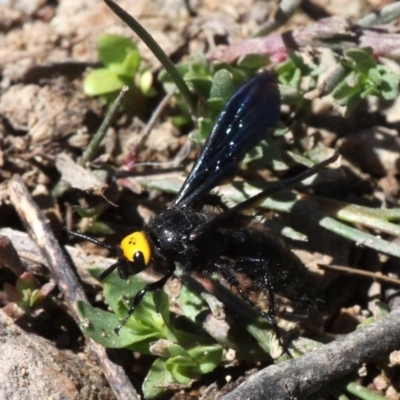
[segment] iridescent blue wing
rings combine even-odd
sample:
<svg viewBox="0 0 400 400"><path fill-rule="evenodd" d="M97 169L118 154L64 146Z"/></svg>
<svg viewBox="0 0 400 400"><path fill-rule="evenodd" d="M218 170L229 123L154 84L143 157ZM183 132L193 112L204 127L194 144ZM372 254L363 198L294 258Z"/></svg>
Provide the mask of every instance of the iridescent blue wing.
<svg viewBox="0 0 400 400"><path fill-rule="evenodd" d="M266 71L257 75L241 86L228 102L218 117L194 166L175 199L172 205L183 208L189 206L207 194L215 187L234 176L240 163L247 152L263 140L273 129L278 123L280 111L280 96L276 76L273 72Z"/></svg>

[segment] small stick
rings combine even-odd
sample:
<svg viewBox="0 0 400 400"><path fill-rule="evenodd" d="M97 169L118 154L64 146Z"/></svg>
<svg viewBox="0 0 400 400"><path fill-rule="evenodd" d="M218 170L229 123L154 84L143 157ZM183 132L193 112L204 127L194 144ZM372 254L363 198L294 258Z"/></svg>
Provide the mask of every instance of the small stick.
<svg viewBox="0 0 400 400"><path fill-rule="evenodd" d="M175 94L174 91L170 91L172 92L167 93L160 102L157 107L152 114L145 127L143 130L138 147L143 145L144 141L146 140L148 136L151 132L160 116L163 111L174 94Z"/></svg>
<svg viewBox="0 0 400 400"><path fill-rule="evenodd" d="M371 272L354 268L336 265L328 265L318 264L318 266L324 269L329 270L334 270L344 272L349 274L356 275L367 278L370 278L375 280L380 281L391 283L396 285L400 285L400 280L395 278L390 277L382 274L378 272Z"/></svg>
<svg viewBox="0 0 400 400"><path fill-rule="evenodd" d="M29 234L37 244L47 261L53 277L57 283L64 296L64 298L73 317L78 324L82 323L76 304L77 300L88 302L85 293L76 276L69 265L55 237L48 224L47 218L34 201L23 181L19 175L15 175L11 180L9 186L11 202L19 215L26 229ZM92 351L97 357L99 362L103 368L104 373L110 385L118 399L140 399L125 373L121 367L111 362L107 355L104 347L89 338L86 338Z"/></svg>
<svg viewBox="0 0 400 400"><path fill-rule="evenodd" d="M128 86L123 86L118 96L114 102L112 106L107 112L105 117L101 125L93 137L84 153L83 153L80 164L83 165L88 161L92 161L100 143L103 139L115 116L122 102L125 95L129 89Z"/></svg>
<svg viewBox="0 0 400 400"><path fill-rule="evenodd" d="M368 363L377 358L399 349L400 343L400 332L399 327L400 309L398 308L378 321L355 331L300 358L268 367L256 373L234 390L221 398L223 400L240 400L246 398L254 400L268 399L273 400L305 399L311 394L322 388L326 388L332 382L342 378L364 363Z"/></svg>

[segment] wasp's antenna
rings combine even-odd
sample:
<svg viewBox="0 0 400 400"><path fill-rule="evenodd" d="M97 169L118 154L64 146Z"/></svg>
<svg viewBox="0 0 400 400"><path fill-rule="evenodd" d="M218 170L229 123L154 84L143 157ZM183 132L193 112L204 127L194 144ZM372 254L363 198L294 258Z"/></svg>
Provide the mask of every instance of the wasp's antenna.
<svg viewBox="0 0 400 400"><path fill-rule="evenodd" d="M72 231L68 231L69 234L75 237L86 240L101 247L105 248L115 255L120 255L120 251L117 245L109 245L105 244L98 240L89 236Z"/></svg>
<svg viewBox="0 0 400 400"><path fill-rule="evenodd" d="M107 277L116 269L117 269L120 264L120 262L118 261L106 269L100 274L99 279L101 281L102 281Z"/></svg>
<svg viewBox="0 0 400 400"><path fill-rule="evenodd" d="M89 236L72 231L68 231L68 233L75 237L86 240L98 246L105 248L115 255L119 258L121 257L121 250L119 246L115 245L108 245L96 239ZM113 264L102 272L99 277L99 280L102 281L111 274L114 270L118 268L120 264L120 260Z"/></svg>

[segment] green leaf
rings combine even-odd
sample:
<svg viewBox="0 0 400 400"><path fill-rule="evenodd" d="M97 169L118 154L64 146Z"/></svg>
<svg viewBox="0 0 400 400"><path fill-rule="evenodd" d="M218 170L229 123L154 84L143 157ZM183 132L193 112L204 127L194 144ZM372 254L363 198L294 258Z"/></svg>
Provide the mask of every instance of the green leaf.
<svg viewBox="0 0 400 400"><path fill-rule="evenodd" d="M109 69L122 76L125 76L133 82L134 77L138 71L140 65L141 59L140 53L138 51L134 51L126 55L126 56L122 63L115 63L109 65Z"/></svg>
<svg viewBox="0 0 400 400"><path fill-rule="evenodd" d="M172 357L167 360L164 367L169 371L174 380L179 383L185 385L189 384L192 379L197 379L199 375L205 374L211 372L218 366L221 361L223 353L223 348L219 345L198 346L187 351L181 347L173 344L170 349Z"/></svg>
<svg viewBox="0 0 400 400"><path fill-rule="evenodd" d="M29 307L33 307L36 303L36 302L42 298L42 295L39 289L37 289L33 291L30 297L29 306Z"/></svg>
<svg viewBox="0 0 400 400"><path fill-rule="evenodd" d="M157 313L161 315L163 322L167 325L169 325L170 321L170 317L169 302L167 294L162 290L158 291L153 293L153 300L155 307Z"/></svg>
<svg viewBox="0 0 400 400"><path fill-rule="evenodd" d="M338 387L342 388L354 396L352 398L363 400L387 400L387 397L382 396L368 389L360 384L360 382L353 382L346 379L342 379L337 382Z"/></svg>
<svg viewBox="0 0 400 400"><path fill-rule="evenodd" d="M288 85L294 87L298 88L300 84L302 75L307 75L307 68L305 65L301 55L293 51L289 56L286 61L280 64L275 68L279 76L280 83Z"/></svg>
<svg viewBox="0 0 400 400"><path fill-rule="evenodd" d="M190 55L188 64L191 70L192 70L199 74L207 75L210 73L209 70L209 63L206 58L205 54L200 51L196 50L198 51L195 51Z"/></svg>
<svg viewBox="0 0 400 400"><path fill-rule="evenodd" d="M144 381L142 386L143 394L145 399L153 399L163 394L169 390L168 387L174 383L174 379L165 366L165 360L158 358L152 365Z"/></svg>
<svg viewBox="0 0 400 400"><path fill-rule="evenodd" d="M146 300L142 300L140 304L126 323L126 327L136 332L143 331L152 331L157 332L157 337L162 338L169 339L169 337L163 316L157 312L153 301L152 294L148 294ZM129 296L128 301L120 301L121 309L124 310L121 317L124 317L128 312L133 298ZM166 294L164 292L160 292L160 296L164 296L164 301L167 300Z"/></svg>
<svg viewBox="0 0 400 400"><path fill-rule="evenodd" d="M198 121L198 129L193 132L192 137L191 135L192 140L201 145L203 144L211 130L213 125L213 122L208 118L199 118Z"/></svg>
<svg viewBox="0 0 400 400"><path fill-rule="evenodd" d="M359 93L359 97L363 99L367 98L369 96L379 96L380 92L379 91L376 87L371 86L367 86Z"/></svg>
<svg viewBox="0 0 400 400"><path fill-rule="evenodd" d="M164 338L171 340L176 340L175 335L168 329L169 319L169 310L168 297L164 291L160 291L157 297L157 310L151 293L147 293L128 321L123 329L130 329L138 335L152 335L158 339ZM128 312L133 298L146 284L140 280L136 275L127 280L123 280L114 272L104 280L104 293L106 301L119 318L123 318ZM121 301L126 298L129 302Z"/></svg>
<svg viewBox="0 0 400 400"><path fill-rule="evenodd" d="M181 115L173 117L172 116L171 120L174 126L178 127L189 124L191 121L190 117L189 117L186 115Z"/></svg>
<svg viewBox="0 0 400 400"><path fill-rule="evenodd" d="M222 98L218 97L214 97L207 99L206 103L207 107L207 116L214 120L221 111L226 103Z"/></svg>
<svg viewBox="0 0 400 400"><path fill-rule="evenodd" d="M149 332L140 335L133 331L124 327L117 335L114 330L120 321L115 314L99 309L93 307L86 303L79 301L77 304L78 310L84 321L81 325L81 330L87 335L97 342L108 348L125 348L129 347L145 354L150 354L149 349L149 343L157 339L158 339L156 332Z"/></svg>
<svg viewBox="0 0 400 400"><path fill-rule="evenodd" d="M91 96L95 96L102 95L118 91L126 84L125 80L113 72L108 69L102 68L91 71L86 77L83 84L83 89L86 94Z"/></svg>
<svg viewBox="0 0 400 400"><path fill-rule="evenodd" d="M251 150L257 150L258 154L257 158L251 151L247 153L245 158L245 162L251 161L260 168L267 168L272 169L276 171L284 171L288 170L288 167L283 161L280 149L275 140L268 138L260 143L260 145ZM253 156L252 160L249 156Z"/></svg>
<svg viewBox="0 0 400 400"><path fill-rule="evenodd" d="M193 373L193 369L196 365L194 361L188 356L176 356L168 359L165 364L165 367L169 372L173 378L177 383L185 385L189 384L192 379L196 379L198 377Z"/></svg>
<svg viewBox="0 0 400 400"><path fill-rule="evenodd" d="M173 82L173 81L167 71L162 69L158 75L158 79L163 85L165 84L169 84L173 85L174 90L176 87ZM189 65L187 64L180 64L175 66L181 76L185 76L186 72L187 74L189 70ZM168 92L171 90L165 90Z"/></svg>
<svg viewBox="0 0 400 400"><path fill-rule="evenodd" d="M76 206L72 206L72 208L80 217L91 218L96 218L101 213L100 208L101 207L84 208L78 205L74 205Z"/></svg>
<svg viewBox="0 0 400 400"><path fill-rule="evenodd" d="M156 94L156 91L153 86L154 81L153 80L153 75L151 71L152 70L146 70L141 74L139 82L139 87L142 93L147 96L152 96Z"/></svg>
<svg viewBox="0 0 400 400"><path fill-rule="evenodd" d="M356 107L361 101L362 99L358 93L356 93L352 96L351 96L347 99L346 110L345 115L347 119L349 116Z"/></svg>
<svg viewBox="0 0 400 400"><path fill-rule="evenodd" d="M127 55L133 52L137 52L137 46L128 38L123 36L112 34L108 34L101 36L97 43L97 49L101 60L105 66L110 67L117 65L122 65L125 60Z"/></svg>
<svg viewBox="0 0 400 400"><path fill-rule="evenodd" d="M347 77L341 81L333 91L332 94L335 99L342 105L346 105L350 98L356 95L360 92L360 89L356 87L352 86L349 85L347 79L349 78Z"/></svg>
<svg viewBox="0 0 400 400"><path fill-rule="evenodd" d="M222 99L224 105L226 104L233 94L235 90L235 86L233 82L231 73L224 69L221 69L215 73L212 83L209 96L212 98L218 98Z"/></svg>
<svg viewBox="0 0 400 400"><path fill-rule="evenodd" d="M269 61L269 56L265 55L257 54L247 54L239 59L236 64L241 67L255 69L253 70L257 70L268 65Z"/></svg>
<svg viewBox="0 0 400 400"><path fill-rule="evenodd" d="M118 274L118 273L114 272L102 281L104 285L103 291L108 304L114 312L120 314L121 316L125 314L126 308L121 309L120 301L123 296L129 295L133 297L135 294L145 286L144 282L140 280L135 276L128 280L121 279ZM142 301L143 302L149 301L149 296L145 296ZM97 270L90 269L91 274L96 274Z"/></svg>
<svg viewBox="0 0 400 400"><path fill-rule="evenodd" d="M382 78L378 68L371 68L368 72L368 76L371 81L375 86L379 86L382 82Z"/></svg>
<svg viewBox="0 0 400 400"><path fill-rule="evenodd" d="M145 284L135 277L132 277L130 281L120 279L117 273L113 273L105 279L104 292L106 300L113 310L115 314L105 312L105 311L93 308L88 305L81 305L81 314L90 323L86 326L84 323L82 329L95 340L107 347L112 347L117 348L128 347L133 350L146 354L151 354L149 348L150 343L160 339L176 340L174 333L168 329L169 315L165 316L168 309L168 297L164 292L160 292L158 299L158 303L161 314L157 313L151 293L145 296L125 325L120 331L118 335L114 333L114 329L119 325L121 319L128 313L129 306L120 299L126 296L133 297ZM97 268L96 276L100 270ZM168 321L163 321L165 317Z"/></svg>
<svg viewBox="0 0 400 400"><path fill-rule="evenodd" d="M188 351L192 359L196 361L197 367L196 371L200 374L205 374L210 372L214 370L220 363L222 359L223 351L222 346L215 344L217 345L203 346L198 346Z"/></svg>
<svg viewBox="0 0 400 400"><path fill-rule="evenodd" d="M298 88L300 87L301 79L302 74L300 69L296 68L297 69L294 69L291 75L287 77L287 79L286 83L290 85L291 86Z"/></svg>
<svg viewBox="0 0 400 400"><path fill-rule="evenodd" d="M292 52L286 60L286 61L280 64L275 68L278 73L280 83L294 87L299 89L303 77L314 77L308 80L308 90L315 87L316 81L315 77L319 76L324 68L324 66L310 62L305 63L304 59L302 54L298 52Z"/></svg>
<svg viewBox="0 0 400 400"><path fill-rule="evenodd" d="M169 351L170 357L181 357L185 358L190 359L190 356L188 352L181 346L177 344L173 344L169 347ZM190 364L192 365L192 360L190 360Z"/></svg>
<svg viewBox="0 0 400 400"><path fill-rule="evenodd" d="M222 62L215 61L210 67L211 70L214 74L221 70L227 70L231 75L236 88L253 77L256 71L248 68L243 68Z"/></svg>
<svg viewBox="0 0 400 400"><path fill-rule="evenodd" d="M190 83L193 88L194 92L206 98L209 96L210 91L212 83L211 77L204 77L200 75L198 75L192 72L186 73L184 78L186 82Z"/></svg>
<svg viewBox="0 0 400 400"><path fill-rule="evenodd" d="M91 225L86 228L85 233L90 233L96 235L111 235L116 233L120 230L120 226L104 221L104 222L93 219Z"/></svg>
<svg viewBox="0 0 400 400"><path fill-rule="evenodd" d="M207 308L202 298L198 295L189 290L184 284L180 290L179 296L176 300L183 314L188 318L193 321L195 321L196 316Z"/></svg>
<svg viewBox="0 0 400 400"><path fill-rule="evenodd" d="M299 102L303 100L303 95L302 91L299 90L292 86L287 85L285 84L281 84L280 86L279 84L279 89L281 96L283 102L288 105L295 105L299 103Z"/></svg>
<svg viewBox="0 0 400 400"><path fill-rule="evenodd" d="M398 88L400 79L400 75L396 73L391 72L387 67L384 66L380 68L382 77L381 94L384 99L388 100L392 100L398 97L399 92Z"/></svg>
<svg viewBox="0 0 400 400"><path fill-rule="evenodd" d="M260 144L259 146L254 147L247 152L243 160L243 164L247 164L253 161L259 160L263 158L263 151Z"/></svg>
<svg viewBox="0 0 400 400"><path fill-rule="evenodd" d="M372 54L372 49L368 48L353 48L355 49L350 49L345 52L345 55L354 62L354 70L367 75L369 70L376 67L377 63Z"/></svg>
<svg viewBox="0 0 400 400"><path fill-rule="evenodd" d="M281 122L279 122L277 127L274 129L273 133L273 137L276 138L282 136L286 134L290 131L290 128L283 123Z"/></svg>

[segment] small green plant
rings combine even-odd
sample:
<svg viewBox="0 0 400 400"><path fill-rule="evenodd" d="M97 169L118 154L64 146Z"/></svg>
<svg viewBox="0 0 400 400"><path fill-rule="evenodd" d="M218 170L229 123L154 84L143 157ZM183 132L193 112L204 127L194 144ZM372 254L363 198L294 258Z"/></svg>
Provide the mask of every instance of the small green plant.
<svg viewBox="0 0 400 400"><path fill-rule="evenodd" d="M197 95L198 104L196 112L196 116L199 120L199 132L203 142L209 132L208 128L210 127L221 110L231 96L238 87L253 76L259 67L251 67L249 64L244 67L231 65L223 63L216 63L210 64L206 59L204 55L198 52L192 55L186 63L178 65L176 67L183 79L190 88L192 92ZM192 116L185 100L181 94L177 93L176 98L180 113L171 120L178 126L192 122ZM166 70L162 70L158 77L159 81L163 84L165 91L169 92L175 89L175 83Z"/></svg>
<svg viewBox="0 0 400 400"><path fill-rule="evenodd" d="M177 318L171 318L168 298L164 291L145 296L143 300L127 323L118 334L114 333L115 328L128 311L129 305L126 301L129 294L134 294L144 287L144 283L134 276L128 281L120 279L117 273L112 273L104 282L104 292L105 298L113 313L92 307L84 302L78 303L79 310L85 322L81 326L83 332L104 346L110 348L125 348L149 355L154 355L158 357L153 363L143 384L143 390L145 398L152 399L178 385L187 386L194 380L216 368L224 357L225 352L222 346L214 341L200 326L194 323L195 316L206 308L201 299L184 289L179 297L191 296L191 307L185 307L186 315L179 318L179 329L176 324ZM97 276L102 271L93 270ZM183 300L177 299L179 305Z"/></svg>
<svg viewBox="0 0 400 400"><path fill-rule="evenodd" d="M114 272L104 280L104 297L112 312L101 310L83 302L78 302L78 309L82 319L81 329L88 336L108 348L122 348L157 357L150 368L142 387L144 398L153 399L169 391L190 386L193 381L200 379L202 375L209 373L223 363L229 363L227 349L235 349L237 358L255 361L261 361L283 355L274 331L264 319L258 319L258 315L246 304L244 311L238 311L242 317L239 323L233 322L228 324L223 317L215 319L213 313L224 314L215 298L208 299L206 304L202 298L184 285L180 289L179 295L174 299L175 313L170 312L169 298L164 291L146 294L141 302L127 322L117 334L114 330L127 314L134 294L144 288L145 284L138 276L133 276L128 280L123 280ZM98 268L93 268L89 271L98 278L103 270ZM236 296L225 289L230 296L237 301Z"/></svg>
<svg viewBox="0 0 400 400"><path fill-rule="evenodd" d="M378 62L374 57L370 48L361 48L357 49L350 49L345 52L343 56L336 56L338 69L335 72L337 76L332 84L330 89L324 90L324 94L329 94L329 90L335 100L342 106L346 107L346 116L349 116L358 104L369 96L375 96L380 97L386 100L394 100L398 95L398 87L400 79L400 75L392 71L388 66ZM279 81L283 84L299 89L304 77L312 78L308 80L308 86L305 91L313 90L317 84L317 77L325 68L316 57L312 62L305 62L304 57L301 52L294 52L289 54L287 60L276 67L279 77ZM304 99L300 104L305 104L310 103Z"/></svg>
<svg viewBox="0 0 400 400"><path fill-rule="evenodd" d="M124 85L128 86L129 90L125 106L139 104L138 97L150 96L155 94L152 84L152 74L150 70L141 67L142 59L139 51L136 45L128 38L118 35L109 34L101 36L98 41L97 46L99 57L105 67L92 70L86 77L83 85L84 91L87 95L94 96L99 96L107 105L113 102Z"/></svg>
<svg viewBox="0 0 400 400"><path fill-rule="evenodd" d="M40 288L34 276L31 272L27 271L22 274L17 280L15 286L5 283L4 286L4 290L10 300L10 302L3 309L7 314L14 317L23 315L25 313L39 306L48 294L54 287L54 283L47 283Z"/></svg>
<svg viewBox="0 0 400 400"><path fill-rule="evenodd" d="M361 101L371 95L381 97L386 100L392 100L398 97L398 86L400 78L399 74L393 72L388 66L378 63L372 54L372 50L368 48L362 49L350 49L345 52L345 57L341 63L344 69L342 80L332 92L333 97L337 100L340 105L346 106L346 113L350 114Z"/></svg>
<svg viewBox="0 0 400 400"><path fill-rule="evenodd" d="M312 77L310 84L311 85L315 86L316 82L316 78L321 72L323 66L319 65L314 62L315 61L306 63L302 54L298 52L293 52L288 55L287 59L276 67L276 71L278 74L280 83L296 88L300 88L301 82L304 77Z"/></svg>

